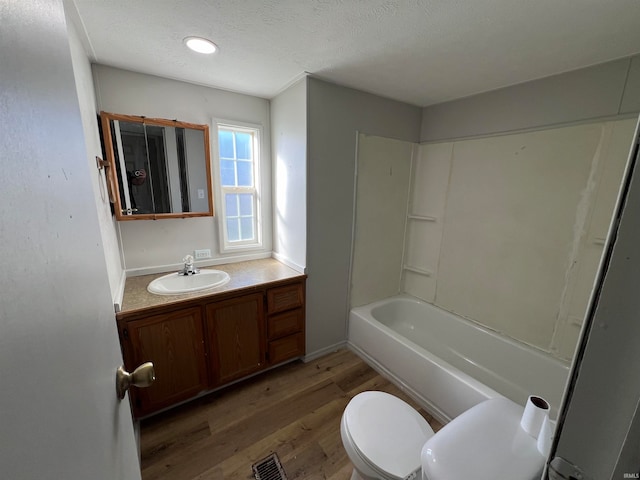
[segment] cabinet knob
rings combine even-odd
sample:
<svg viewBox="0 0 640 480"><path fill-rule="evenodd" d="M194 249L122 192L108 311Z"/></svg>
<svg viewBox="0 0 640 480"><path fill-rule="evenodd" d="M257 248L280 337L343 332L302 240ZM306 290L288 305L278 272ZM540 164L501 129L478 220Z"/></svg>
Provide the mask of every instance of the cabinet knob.
<svg viewBox="0 0 640 480"><path fill-rule="evenodd" d="M119 399L123 399L127 390L132 386L141 387L148 387L155 381L155 374L154 367L152 362L146 362L139 366L131 373L124 370L124 366L119 367L116 372L116 390Z"/></svg>

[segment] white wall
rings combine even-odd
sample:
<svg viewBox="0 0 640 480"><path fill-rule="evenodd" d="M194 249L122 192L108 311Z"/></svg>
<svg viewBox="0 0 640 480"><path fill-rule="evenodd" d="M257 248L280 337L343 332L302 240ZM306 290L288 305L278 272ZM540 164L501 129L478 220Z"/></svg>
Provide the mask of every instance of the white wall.
<svg viewBox="0 0 640 480"><path fill-rule="evenodd" d="M115 113L174 119L194 123L211 125L213 117L262 125L264 130L262 137L262 167L263 193L266 198L271 198L271 166L269 100L123 70L101 65L93 65L93 71L99 110ZM214 260L201 262L201 264L227 262L234 259L249 258L230 254L220 255L217 218L210 217L199 218L126 221L119 223L124 261L124 268L130 273L144 273L173 268L178 265L185 254L192 253L194 249L211 249ZM253 255L271 256L271 201L263 203L265 218L262 249ZM211 137L211 157L213 162L217 140Z"/></svg>
<svg viewBox="0 0 640 480"><path fill-rule="evenodd" d="M83 127L92 186L94 190L104 254L109 280L109 285L113 302L119 303L124 285L124 271L122 266L116 222L111 212L111 208L106 185L105 170L97 170L95 157L103 157L98 127L95 92L90 64L75 27L71 19L67 18L70 45L73 68Z"/></svg>
<svg viewBox="0 0 640 480"><path fill-rule="evenodd" d="M453 153L455 140L491 135L497 135L582 122L601 122L608 118L617 118L640 111L640 55L590 67L424 108L422 112L421 142L452 140L446 143L433 143L421 147L421 156L428 155L431 160L424 165L432 179L427 193L436 217L444 204L438 202L437 197L445 201L447 193L433 188L433 178L438 178L439 185L449 186L447 166ZM615 150L628 148L627 142L617 137L628 137L628 129L617 126L601 133L601 146L609 149L610 159L604 158L591 172L601 183L590 188L591 201L595 202L593 209L583 213L583 232L573 235L576 265L568 271L551 343L548 343L548 327L543 348L562 358L571 358L581 326L585 307L601 252L602 241L612 206L611 195L619 178L625 153ZM440 258L443 224L411 222L417 233L408 236L408 242L431 242L427 249L412 248L408 243L408 254L413 255L418 263L437 269ZM409 293L435 299L437 279L405 272L405 287ZM598 170L608 165L604 171Z"/></svg>
<svg viewBox="0 0 640 480"><path fill-rule="evenodd" d="M403 284L402 288L405 292L432 303L435 298L437 273L440 256L444 219L451 169L452 143L441 143L443 144L422 145L418 148L413 167L410 201L406 231L406 240L404 261Z"/></svg>
<svg viewBox="0 0 640 480"><path fill-rule="evenodd" d="M301 80L271 100L271 124L273 155L273 253L276 258L302 273L306 267L307 199L307 78Z"/></svg>
<svg viewBox="0 0 640 480"><path fill-rule="evenodd" d="M550 349L562 358L572 358L586 314L587 305L592 291L598 266L602 256L603 245L608 233L617 195L631 146L631 140L636 123L636 118L604 123L603 128L599 163L591 171L595 183L590 192L590 208L585 214L583 230L579 242L574 265L568 277L565 291L560 308L556 329Z"/></svg>
<svg viewBox="0 0 640 480"><path fill-rule="evenodd" d="M360 134L358 138L358 155L356 181L355 225L351 285L351 307L362 305L397 294L400 288L400 280L402 271L403 249L413 150L416 144L408 142Z"/></svg>
<svg viewBox="0 0 640 480"><path fill-rule="evenodd" d="M614 241L610 259L603 270L603 280L592 307L586 339L572 371L572 386L566 391L565 404L559 423L559 439L551 457L558 455L581 468L586 479L621 479L638 473L640 461L640 427L639 423L640 375L640 358L638 354L640 298L638 287L640 283L640 222L640 171L637 157L634 172L630 177L628 192Z"/></svg>
<svg viewBox="0 0 640 480"><path fill-rule="evenodd" d="M411 212L418 216L432 216L434 221L410 220L407 232L406 264L431 272L429 276L407 271L404 278L405 291L526 343L536 346L562 358L571 358L582 322L632 137L635 119L604 122L515 134L421 146L413 180Z"/></svg>

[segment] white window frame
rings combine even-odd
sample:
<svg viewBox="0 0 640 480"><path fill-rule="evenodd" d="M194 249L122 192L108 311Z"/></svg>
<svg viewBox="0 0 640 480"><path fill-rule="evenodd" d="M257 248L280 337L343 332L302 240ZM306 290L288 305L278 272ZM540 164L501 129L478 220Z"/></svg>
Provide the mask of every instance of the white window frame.
<svg viewBox="0 0 640 480"><path fill-rule="evenodd" d="M212 131L214 156L214 182L215 186L216 212L218 226L220 253L241 252L263 249L263 221L261 167L263 126L246 122L214 119ZM249 133L253 135L253 165L254 187L223 187L221 179L221 172L219 142L219 129L228 129L236 131ZM255 221L254 225L255 239L249 240L232 242L228 240L225 198L226 193L249 193L254 195L254 211Z"/></svg>

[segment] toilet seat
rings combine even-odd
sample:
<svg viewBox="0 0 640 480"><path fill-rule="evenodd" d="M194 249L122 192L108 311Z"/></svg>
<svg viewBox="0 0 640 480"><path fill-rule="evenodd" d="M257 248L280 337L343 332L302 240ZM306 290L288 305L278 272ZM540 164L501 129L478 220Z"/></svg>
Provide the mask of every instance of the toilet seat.
<svg viewBox="0 0 640 480"><path fill-rule="evenodd" d="M349 403L344 412L342 421L345 432L359 457L383 478L403 480L420 469L420 452L426 441L435 434L424 418L408 404L398 398L384 392L368 391L356 395Z"/></svg>

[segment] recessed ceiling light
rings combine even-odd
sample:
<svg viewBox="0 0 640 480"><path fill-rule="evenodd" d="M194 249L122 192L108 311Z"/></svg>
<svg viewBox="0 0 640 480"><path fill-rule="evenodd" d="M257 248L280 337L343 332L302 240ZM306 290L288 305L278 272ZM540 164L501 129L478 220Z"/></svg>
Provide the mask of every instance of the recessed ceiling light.
<svg viewBox="0 0 640 480"><path fill-rule="evenodd" d="M217 51L218 47L214 43L207 39L193 36L189 36L183 40L187 47L196 52L206 54L211 54Z"/></svg>

